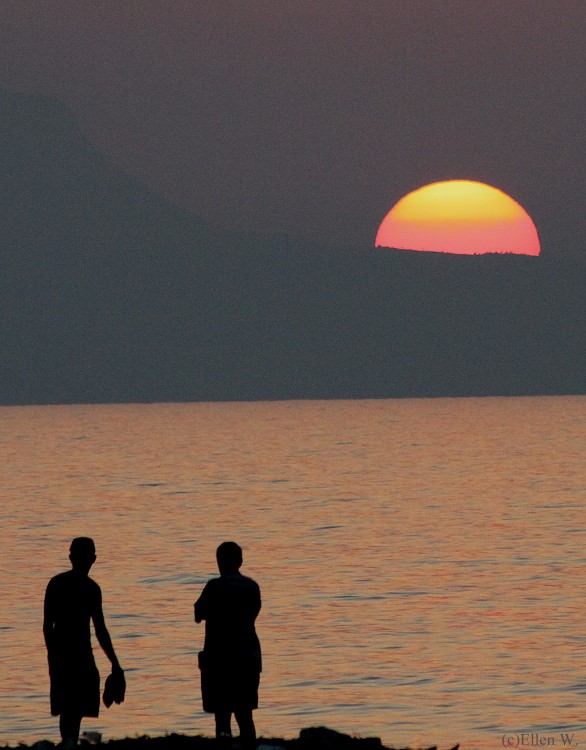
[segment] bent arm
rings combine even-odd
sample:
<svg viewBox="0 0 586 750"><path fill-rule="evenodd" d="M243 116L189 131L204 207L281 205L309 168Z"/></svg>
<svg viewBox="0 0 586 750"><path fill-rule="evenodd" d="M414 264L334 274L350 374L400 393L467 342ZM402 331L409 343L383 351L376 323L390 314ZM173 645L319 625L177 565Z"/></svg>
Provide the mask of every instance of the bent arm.
<svg viewBox="0 0 586 750"><path fill-rule="evenodd" d="M199 598L194 605L194 618L196 623L200 623L207 618L207 611L208 587L207 584Z"/></svg>
<svg viewBox="0 0 586 750"><path fill-rule="evenodd" d="M196 623L201 623L205 618L205 609L201 603L201 596L196 603L195 601L194 608L194 618Z"/></svg>

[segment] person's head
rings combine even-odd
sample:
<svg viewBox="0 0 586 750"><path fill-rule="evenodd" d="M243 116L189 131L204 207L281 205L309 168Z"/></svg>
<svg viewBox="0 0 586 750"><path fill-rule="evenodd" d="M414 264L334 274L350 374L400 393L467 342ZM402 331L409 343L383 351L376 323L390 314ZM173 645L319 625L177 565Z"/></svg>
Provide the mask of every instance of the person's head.
<svg viewBox="0 0 586 750"><path fill-rule="evenodd" d="M87 537L78 537L72 540L70 547L70 551L69 558L72 564L74 570L87 574L96 559L95 546L93 540Z"/></svg>
<svg viewBox="0 0 586 750"><path fill-rule="evenodd" d="M232 573L237 572L241 566L243 561L242 550L238 544L229 541L221 544L217 549L216 554L217 563L221 574Z"/></svg>

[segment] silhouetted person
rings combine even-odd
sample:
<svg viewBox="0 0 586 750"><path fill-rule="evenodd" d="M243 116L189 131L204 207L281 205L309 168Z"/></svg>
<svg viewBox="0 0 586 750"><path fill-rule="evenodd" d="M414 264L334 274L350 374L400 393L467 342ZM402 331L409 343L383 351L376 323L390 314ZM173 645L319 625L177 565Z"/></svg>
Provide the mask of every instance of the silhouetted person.
<svg viewBox="0 0 586 750"><path fill-rule="evenodd" d="M215 714L216 738L226 738L231 736L231 714L234 714L240 730L240 741L246 750L256 746L256 733L252 711L258 707L258 688L262 666L260 644L255 629L255 620L261 608L260 587L250 578L243 576L239 571L242 564L242 550L235 542L225 542L218 547L216 554L220 577L209 580L194 607L196 623L206 620L204 649L199 655L203 710Z"/></svg>
<svg viewBox="0 0 586 750"><path fill-rule="evenodd" d="M98 717L100 702L100 679L92 651L89 621L93 621L96 636L100 645L112 663L112 670L118 681L124 683L124 676L113 648L103 615L101 588L87 575L96 558L94 542L90 538L80 537L73 540L70 547L71 570L53 577L47 586L44 605L44 620L43 629L48 655L51 688L50 692L51 714L60 716L60 731L64 746L77 744L82 717Z"/></svg>

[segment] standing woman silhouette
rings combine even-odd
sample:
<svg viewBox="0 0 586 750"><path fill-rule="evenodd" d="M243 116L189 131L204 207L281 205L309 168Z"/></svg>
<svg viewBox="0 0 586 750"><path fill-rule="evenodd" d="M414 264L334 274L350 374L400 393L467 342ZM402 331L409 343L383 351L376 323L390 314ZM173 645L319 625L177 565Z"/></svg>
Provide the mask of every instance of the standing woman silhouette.
<svg viewBox="0 0 586 750"><path fill-rule="evenodd" d="M90 633L90 621L93 621L96 636L100 645L112 664L112 673L120 687L114 700L119 703L124 697L124 675L117 658L104 620L101 589L89 576L89 571L96 559L94 541L86 536L73 539L70 548L71 570L57 575L50 580L45 593L43 631L49 660L51 714L60 716L60 732L64 749L74 746L78 741L82 717L95 717L99 716L100 694L99 674L93 656Z"/></svg>
<svg viewBox="0 0 586 750"><path fill-rule="evenodd" d="M220 577L209 580L194 606L195 622L206 621L204 650L199 654L203 710L215 715L216 737L220 739L231 737L231 715L234 714L240 730L240 738L243 750L250 750L256 746L256 733L252 711L258 707L258 689L262 667L260 643L255 630L255 620L261 608L260 589L256 582L239 572L243 560L241 547L233 542L224 542L217 548L216 555Z"/></svg>

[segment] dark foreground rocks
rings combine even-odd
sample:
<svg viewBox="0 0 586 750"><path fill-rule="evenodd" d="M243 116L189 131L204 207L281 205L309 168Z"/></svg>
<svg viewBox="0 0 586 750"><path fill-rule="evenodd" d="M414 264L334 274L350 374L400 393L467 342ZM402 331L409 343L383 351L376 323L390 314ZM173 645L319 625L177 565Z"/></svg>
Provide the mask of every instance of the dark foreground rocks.
<svg viewBox="0 0 586 750"><path fill-rule="evenodd" d="M299 737L295 739L269 738L258 738L258 750L395 750L383 746L380 739L376 737L353 737L325 727L314 727L301 730ZM113 740L103 743L97 740L99 735L91 736L92 742L82 739L79 750L239 750L240 746L236 737L227 749L225 744L220 745L214 738L173 734L160 737L150 737L146 736ZM40 741L31 746L30 750L54 750L54 743L47 741ZM27 750L28 746L20 744L18 750ZM431 746L421 750L437 750L437 746ZM460 744L456 744L449 750L458 750ZM12 750L5 747L0 750ZM410 750L408 747L400 750Z"/></svg>

